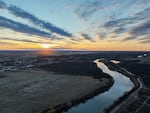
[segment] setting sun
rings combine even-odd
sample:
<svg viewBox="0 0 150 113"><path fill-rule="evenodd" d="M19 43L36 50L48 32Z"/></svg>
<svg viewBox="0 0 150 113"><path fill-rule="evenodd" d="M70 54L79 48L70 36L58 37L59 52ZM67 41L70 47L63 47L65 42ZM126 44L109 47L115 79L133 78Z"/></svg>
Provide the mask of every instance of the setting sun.
<svg viewBox="0 0 150 113"><path fill-rule="evenodd" d="M41 44L41 47L46 49L51 47L51 45L49 44Z"/></svg>

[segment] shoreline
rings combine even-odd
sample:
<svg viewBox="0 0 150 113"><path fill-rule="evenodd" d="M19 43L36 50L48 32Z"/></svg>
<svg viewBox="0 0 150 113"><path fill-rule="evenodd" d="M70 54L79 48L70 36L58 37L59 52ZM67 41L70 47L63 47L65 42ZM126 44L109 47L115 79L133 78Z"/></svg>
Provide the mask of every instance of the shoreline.
<svg viewBox="0 0 150 113"><path fill-rule="evenodd" d="M62 113L67 111L72 107L79 104L83 103L96 96L104 92L109 90L112 86L114 83L113 77L112 77L109 75L105 73L101 72L103 71L96 73L94 72L95 75L94 76L90 76L93 78L99 80L100 83L102 78L107 78L109 80L106 85L102 86L102 87L100 86L96 89L95 89L92 91L80 97L77 97L77 98L61 104L54 106L51 107L39 113ZM96 66L96 67L98 70L100 69ZM92 75L90 74L88 75L86 76L88 76ZM94 65L96 65L95 62ZM102 74L103 76L103 77L101 76ZM77 74L78 76L78 73Z"/></svg>
<svg viewBox="0 0 150 113"><path fill-rule="evenodd" d="M133 93L139 88L140 88L140 84L136 77L131 73L129 72L125 69L116 64L112 63L109 61L105 59L106 60L102 60L102 62L108 66L108 68L114 71L116 71L123 74L124 75L130 79L134 85L134 87L129 91L124 94L116 100L115 99L114 103L104 110L103 113L110 113L118 106L123 102Z"/></svg>
<svg viewBox="0 0 150 113"><path fill-rule="evenodd" d="M18 113L22 111L22 113L60 113L63 111L65 111L71 107L87 100L98 94L107 90L113 85L113 79L111 78L102 78L104 79L85 76L72 76L61 74L60 75L40 70L25 70L21 72L6 72L4 73L6 77L0 79L0 81L2 84L0 88L2 91L2 96L0 97L1 103L0 108L1 106L1 110L3 113L10 113L13 111L14 113ZM6 111L4 106L8 107L7 108L7 112ZM20 93L15 93L16 91ZM8 81L12 81L8 83ZM24 106L24 108L21 107ZM101 79L102 81L99 80ZM109 87L108 85L109 82Z"/></svg>
<svg viewBox="0 0 150 113"><path fill-rule="evenodd" d="M106 85L108 86L104 86L97 89L91 92L90 93L79 98L73 99L75 100L70 100L70 101L59 105L53 106L47 109L42 112L39 113L62 113L67 111L72 107L81 103L83 103L96 96L104 92L109 90L114 83L114 82L113 78L110 78L109 80L109 84ZM97 77L96 79L98 79Z"/></svg>
<svg viewBox="0 0 150 113"><path fill-rule="evenodd" d="M75 61L73 62L66 62L61 65L60 66L57 62L55 65L60 67L56 69L62 71L60 70L62 67L66 67L67 71L67 73L57 73L57 71L53 72L49 70L43 70L38 67L37 68L33 68L29 70L24 70L17 72L4 72L0 73L0 75L3 75L4 77L0 79L1 84L0 89L2 90L1 94L2 94L0 98L1 102L0 109L1 107L1 112L6 113L11 113L12 111L15 113L60 113L67 110L73 106L86 101L91 98L99 94L100 93L107 91L112 86L114 82L112 77L107 74L103 73L99 68L98 69L95 63L87 61L74 63ZM73 69L70 71L68 71L69 69L67 68ZM68 75L70 74L72 70L72 75Z"/></svg>

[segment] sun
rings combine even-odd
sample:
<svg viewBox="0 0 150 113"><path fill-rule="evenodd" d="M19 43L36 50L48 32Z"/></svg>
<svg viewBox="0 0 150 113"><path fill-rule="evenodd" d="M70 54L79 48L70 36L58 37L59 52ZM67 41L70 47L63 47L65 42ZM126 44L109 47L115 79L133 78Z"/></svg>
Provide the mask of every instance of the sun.
<svg viewBox="0 0 150 113"><path fill-rule="evenodd" d="M51 47L51 45L49 44L41 44L41 47L47 49Z"/></svg>

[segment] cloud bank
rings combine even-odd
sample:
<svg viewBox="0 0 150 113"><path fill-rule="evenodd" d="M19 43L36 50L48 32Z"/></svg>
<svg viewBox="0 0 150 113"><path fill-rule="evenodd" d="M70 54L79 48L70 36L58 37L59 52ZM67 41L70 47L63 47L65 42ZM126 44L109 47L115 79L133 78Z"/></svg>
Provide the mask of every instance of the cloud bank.
<svg viewBox="0 0 150 113"><path fill-rule="evenodd" d="M150 8L147 8L142 11L137 13L132 16L126 17L128 18L124 18L113 20L108 21L102 26L100 27L102 27L109 30L109 31L108 35L110 33L115 33L117 38L117 35L125 33L128 33L130 36L123 39L121 40L124 41L135 40L139 38L143 38L141 39L146 40L150 37L148 36L150 33L150 18L149 20L150 14ZM145 42L147 41L143 41L143 43Z"/></svg>
<svg viewBox="0 0 150 113"><path fill-rule="evenodd" d="M51 35L52 34L42 31L41 31L37 29L31 27L27 25L17 22L11 20L4 17L0 16L0 27L3 28L7 28L17 32L25 33L31 35L36 35L46 37L50 37Z"/></svg>
<svg viewBox="0 0 150 113"><path fill-rule="evenodd" d="M87 20L91 15L92 17L93 13L95 13L99 8L100 10L99 3L98 1L94 1L90 2L92 1L88 1L83 4L80 4L75 10L75 12L77 15L85 20Z"/></svg>
<svg viewBox="0 0 150 113"><path fill-rule="evenodd" d="M30 22L35 25L47 30L52 34L53 33L55 33L62 36L68 37L72 37L73 35L70 33L60 28L55 26L48 22L46 22L42 20L27 12L23 10L16 6L10 5L11 6L7 6L7 4L2 1L0 1L0 9L5 9L15 16L20 18L28 20ZM6 27L19 32L20 31L25 33L29 32L27 33L35 34L41 36L41 35L44 36L48 36L49 38L48 34L50 34L45 32L39 31L39 35L37 32L39 30L37 30L26 25L24 25L18 22L14 22L10 20L5 18L5 20L9 21L14 24L21 25L20 29L22 27L24 27L20 30L18 29L13 26L12 27L8 25L2 25L1 23L1 27ZM4 17L0 17L2 18L1 22L4 21ZM5 24L8 24L8 22L6 23L5 21Z"/></svg>
<svg viewBox="0 0 150 113"><path fill-rule="evenodd" d="M79 34L85 39L91 41L91 42L95 42L92 37L91 37L87 34L83 33Z"/></svg>
<svg viewBox="0 0 150 113"><path fill-rule="evenodd" d="M50 31L50 32L59 34L60 35L68 37L72 37L72 34L63 30L63 29L57 27L48 22L46 22L42 20L39 19L33 15L15 6L10 5L12 6L8 7L8 11L11 11L9 12L16 16L21 18L29 20L29 22L33 23L33 24L43 28Z"/></svg>

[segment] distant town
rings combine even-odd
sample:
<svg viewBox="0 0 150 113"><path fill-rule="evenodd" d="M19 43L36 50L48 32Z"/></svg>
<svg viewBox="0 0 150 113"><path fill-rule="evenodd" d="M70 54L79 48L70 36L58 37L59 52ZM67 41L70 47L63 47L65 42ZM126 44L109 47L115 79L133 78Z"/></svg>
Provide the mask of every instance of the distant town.
<svg viewBox="0 0 150 113"><path fill-rule="evenodd" d="M46 58L38 59L38 57L36 56L27 55L25 56L10 56L0 57L0 72L9 71L19 71L21 69L25 69L34 67L39 66L46 65L52 63L52 59L50 58Z"/></svg>

